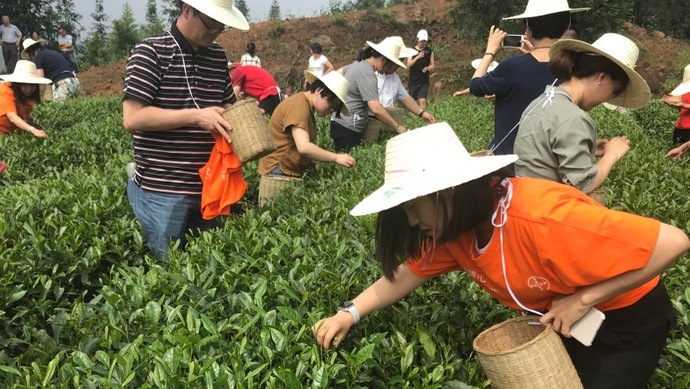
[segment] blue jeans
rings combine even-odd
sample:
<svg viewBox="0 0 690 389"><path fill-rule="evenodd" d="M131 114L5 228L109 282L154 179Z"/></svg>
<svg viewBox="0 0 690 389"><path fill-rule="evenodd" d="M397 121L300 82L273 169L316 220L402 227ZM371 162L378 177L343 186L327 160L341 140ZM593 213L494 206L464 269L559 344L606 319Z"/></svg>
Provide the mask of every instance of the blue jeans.
<svg viewBox="0 0 690 389"><path fill-rule="evenodd" d="M199 231L207 230L221 226L222 217L204 221L201 214L200 195L179 195L155 192L143 189L130 178L127 188L128 198L136 218L142 226L144 237L150 249L155 256L167 259L167 254L171 242L180 241L179 249L184 249L186 242L185 233L197 235Z"/></svg>

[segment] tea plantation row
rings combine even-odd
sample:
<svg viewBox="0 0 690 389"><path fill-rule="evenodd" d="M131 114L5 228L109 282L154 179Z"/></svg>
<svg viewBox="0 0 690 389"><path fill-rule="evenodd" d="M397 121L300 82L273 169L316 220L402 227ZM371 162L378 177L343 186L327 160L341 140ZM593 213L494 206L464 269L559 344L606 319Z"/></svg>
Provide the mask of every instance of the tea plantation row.
<svg viewBox="0 0 690 389"><path fill-rule="evenodd" d="M354 218L347 213L362 197L380 185L384 153L383 143L356 150L357 166L350 170L324 163L306 177L304 187L290 192L264 208L257 207L258 178L254 162L244 169L251 188L221 229L203 234L183 252L174 252L167 263L148 258L140 231L126 199L126 163L132 160L131 139L121 125L121 101L115 97L42 105L35 112L51 137L45 140L19 135L0 137L1 157L10 167L0 177L0 387L114 388L191 387L222 388L319 388L332 387L461 388L484 387L488 384L471 350L472 339L482 330L515 314L495 303L462 273L436 278L397 305L363 320L335 352L318 348L308 327L320 318L333 313L336 305L359 292L381 274L372 258L374 217ZM628 116L598 108L593 113L603 136L628 134L633 148L616 168L605 188L611 207L658 218L689 231L688 161L664 159L676 113L657 102ZM687 258L683 258L663 276L679 313L679 321L651 385L655 388L690 387L690 277ZM488 143L492 129L492 103L483 99L459 98L434 101L428 109L456 129L469 150L480 150ZM331 147L326 120L319 120L320 144ZM408 117L408 125L421 125L417 118Z"/></svg>

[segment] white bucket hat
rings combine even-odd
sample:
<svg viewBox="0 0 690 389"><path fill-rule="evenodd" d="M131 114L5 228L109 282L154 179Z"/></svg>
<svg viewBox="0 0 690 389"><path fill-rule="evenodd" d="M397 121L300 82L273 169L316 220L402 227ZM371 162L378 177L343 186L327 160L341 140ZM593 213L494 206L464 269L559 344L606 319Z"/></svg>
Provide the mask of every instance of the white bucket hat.
<svg viewBox="0 0 690 389"><path fill-rule="evenodd" d="M684 70L682 82L672 91L671 90L670 95L675 96L681 96L685 94L690 92L690 65L687 65Z"/></svg>
<svg viewBox="0 0 690 389"><path fill-rule="evenodd" d="M504 18L503 20L532 18L542 16L563 12L575 13L580 12L587 11L591 8L570 8L567 0L529 0L525 10L522 14Z"/></svg>
<svg viewBox="0 0 690 389"><path fill-rule="evenodd" d="M399 54L399 58L406 58L414 56L418 54L418 52L416 49L409 47L406 46L404 42L402 37L398 36L390 36L392 37L388 37L385 39L390 39L393 43L398 45L402 47Z"/></svg>
<svg viewBox="0 0 690 389"><path fill-rule="evenodd" d="M21 58L25 60L29 60L30 59L27 51L31 47L38 44L40 45L41 43L30 38L28 38L23 41L22 45L23 49L21 53Z"/></svg>
<svg viewBox="0 0 690 389"><path fill-rule="evenodd" d="M352 115L346 103L346 98L349 87L349 83L343 75L336 71L331 71L321 76L317 76L317 75L308 70L304 70L304 75L307 82L311 84L318 79L342 101L343 107L340 111L342 115L348 116Z"/></svg>
<svg viewBox="0 0 690 389"><path fill-rule="evenodd" d="M249 30L249 25L244 15L234 5L234 0L181 0L185 3L211 18L227 26L241 30Z"/></svg>
<svg viewBox="0 0 690 389"><path fill-rule="evenodd" d="M357 216L375 213L394 207L407 201L468 182L498 170L518 160L517 155L509 155L474 157L469 154L447 122L440 122L398 135L387 142L384 181L383 185L363 200L350 211L350 215Z"/></svg>
<svg viewBox="0 0 690 389"><path fill-rule="evenodd" d="M406 48L402 40L395 39L395 37L388 37L377 44L366 40L366 44L385 57L399 66L405 69L408 68L398 59L402 57L401 56L401 52L407 52Z"/></svg>
<svg viewBox="0 0 690 389"><path fill-rule="evenodd" d="M564 50L591 53L605 57L612 61L625 71L629 79L627 87L620 95L608 100L608 103L625 108L640 108L645 106L651 99L651 92L649 87L645 80L634 70L639 54L639 50L636 44L629 39L621 35L613 33L606 33L591 44L582 41L569 39L563 39L553 44L550 50L550 58L554 58L557 53Z"/></svg>
<svg viewBox="0 0 690 389"><path fill-rule="evenodd" d="M429 37L427 30L423 29L422 29L418 31L417 35L417 39L420 41L428 41Z"/></svg>
<svg viewBox="0 0 690 389"><path fill-rule="evenodd" d="M36 65L32 61L24 60L20 60L16 63L14 71L12 74L0 76L2 80L15 83L34 84L51 84L52 82L49 78L38 77Z"/></svg>
<svg viewBox="0 0 690 389"><path fill-rule="evenodd" d="M483 59L479 58L471 61L471 66L475 69L477 69L482 61L482 60ZM487 70L487 73L492 71L498 66L498 62L496 61L492 61L489 66Z"/></svg>

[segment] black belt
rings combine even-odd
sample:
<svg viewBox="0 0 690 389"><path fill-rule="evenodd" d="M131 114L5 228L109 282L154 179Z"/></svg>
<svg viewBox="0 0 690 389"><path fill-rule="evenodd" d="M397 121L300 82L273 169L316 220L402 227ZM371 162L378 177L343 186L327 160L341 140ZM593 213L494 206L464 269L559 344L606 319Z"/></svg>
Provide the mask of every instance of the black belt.
<svg viewBox="0 0 690 389"><path fill-rule="evenodd" d="M4 41L1 43L8 45L16 45L16 42L4 42Z"/></svg>

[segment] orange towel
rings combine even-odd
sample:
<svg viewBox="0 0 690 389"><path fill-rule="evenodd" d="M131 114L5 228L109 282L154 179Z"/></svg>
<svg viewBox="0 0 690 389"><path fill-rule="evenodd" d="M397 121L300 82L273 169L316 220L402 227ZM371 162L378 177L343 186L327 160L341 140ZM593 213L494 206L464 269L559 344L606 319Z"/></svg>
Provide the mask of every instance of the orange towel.
<svg viewBox="0 0 690 389"><path fill-rule="evenodd" d="M203 184L201 202L202 217L207 220L212 219L219 215L228 215L230 212L230 206L241 199L247 188L247 183L244 181L242 173L242 165L231 146L222 136L214 134L216 143L211 153L208 163L198 170Z"/></svg>

